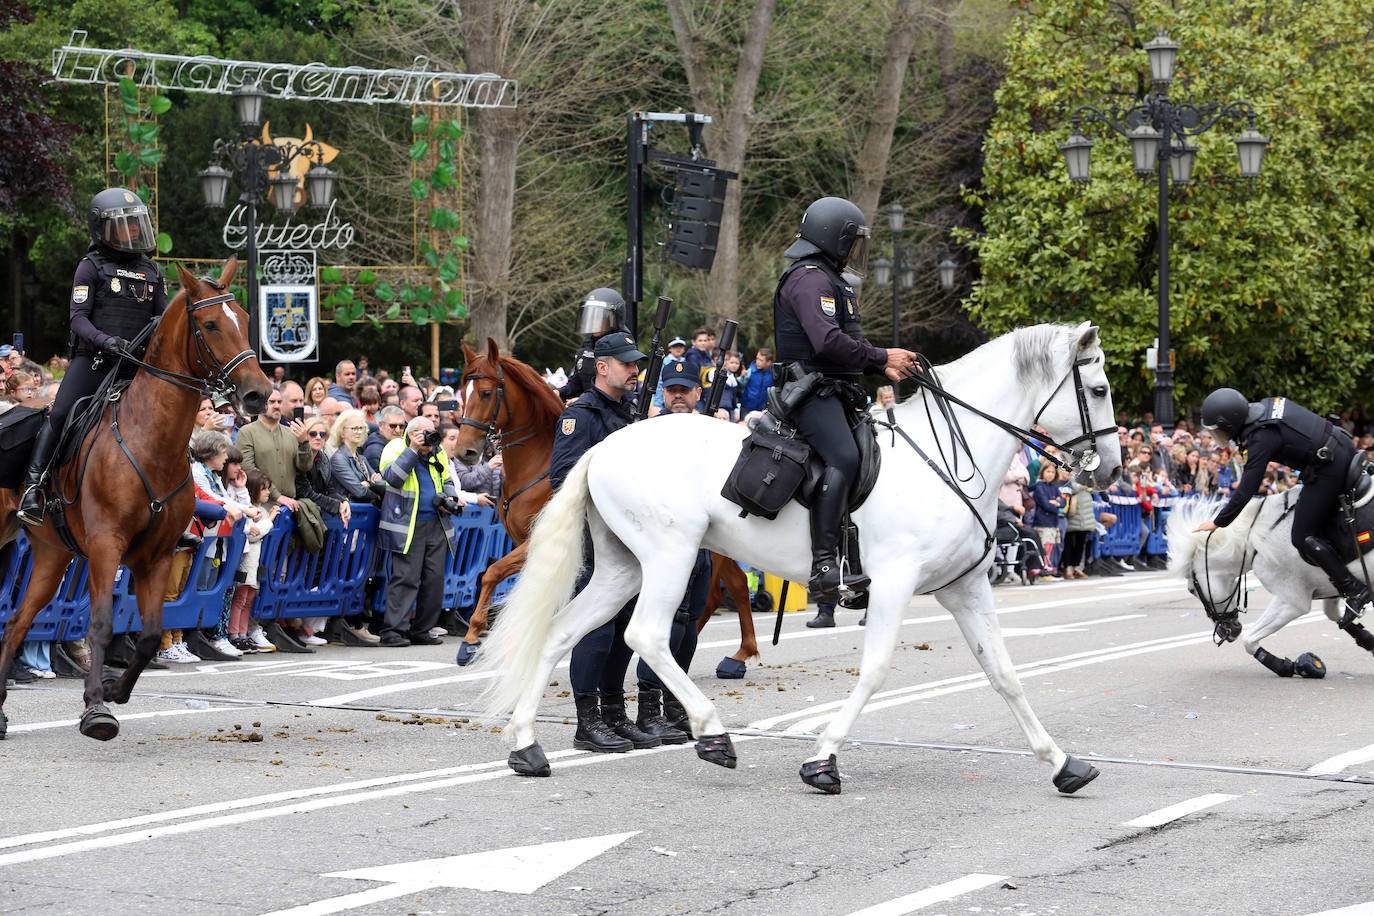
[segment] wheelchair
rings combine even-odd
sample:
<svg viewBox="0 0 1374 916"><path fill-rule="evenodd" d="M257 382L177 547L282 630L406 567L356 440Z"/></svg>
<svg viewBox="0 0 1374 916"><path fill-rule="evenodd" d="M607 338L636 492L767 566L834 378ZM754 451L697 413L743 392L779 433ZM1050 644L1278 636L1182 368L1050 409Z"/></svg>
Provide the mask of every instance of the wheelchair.
<svg viewBox="0 0 1374 916"><path fill-rule="evenodd" d="M1030 571L1028 559L1039 551L1036 542L1030 538L1022 536L1015 526L1003 523L993 532L996 540L993 550L993 562L988 573L990 584L996 586L1015 576L1019 578L1022 585L1028 585L1034 582L1037 574Z"/></svg>

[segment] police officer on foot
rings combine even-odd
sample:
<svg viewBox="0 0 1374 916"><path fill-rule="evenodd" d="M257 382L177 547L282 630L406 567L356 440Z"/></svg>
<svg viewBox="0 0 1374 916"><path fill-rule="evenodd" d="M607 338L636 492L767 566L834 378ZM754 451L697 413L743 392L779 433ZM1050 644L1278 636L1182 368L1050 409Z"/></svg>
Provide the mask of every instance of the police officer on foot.
<svg viewBox="0 0 1374 916"><path fill-rule="evenodd" d="M790 418L827 467L811 509L812 565L809 589L815 600L834 599L841 584L837 547L852 485L859 471L860 455L848 422L848 413L863 409L866 397L855 382L865 372L883 372L895 382L916 367L916 354L904 349L875 347L862 336L856 291L840 274L845 270L862 279L865 273L870 232L861 210L844 198L826 197L816 201L806 209L796 239L784 253L794 261L779 278L774 299L776 359L791 375L819 372L825 377L808 398L791 410ZM858 592L867 589L867 576L852 578L844 584Z"/></svg>
<svg viewBox="0 0 1374 916"><path fill-rule="evenodd" d="M639 730L625 714L624 681L632 654L623 637L635 604L633 598L608 622L586 634L574 647L571 655L570 676L578 715L574 743L577 749L617 753L660 745L661 739ZM595 376L594 384L561 414L555 436L549 476L554 489L559 488L583 453L634 420L629 396L638 378L637 361L644 358L629 333L614 331L597 339L593 349ZM575 585L578 592L589 582L595 558L588 543L588 564Z"/></svg>
<svg viewBox="0 0 1374 916"><path fill-rule="evenodd" d="M93 196L86 212L91 243L74 276L69 305L71 359L48 416L37 437L24 481L18 515L25 524L42 524L42 480L75 401L95 392L118 353L129 351L129 341L138 336L152 319L162 314L168 302L162 273L148 257L156 242L148 208L136 194L122 188L109 188Z"/></svg>
<svg viewBox="0 0 1374 916"><path fill-rule="evenodd" d="M1228 526L1256 494L1271 460L1300 471L1303 490L1294 510L1291 541L1305 561L1322 569L1346 602L1345 623L1360 615L1374 600L1368 587L1353 575L1324 535L1337 510L1347 471L1355 453L1355 445L1347 433L1311 411L1285 398L1267 398L1255 404L1234 388L1221 388L1211 393L1202 404L1202 422L1220 445L1231 443L1247 452L1244 470L1229 499L1215 518L1204 522L1194 530L1205 532Z"/></svg>
<svg viewBox="0 0 1374 916"><path fill-rule="evenodd" d="M617 291L609 288L597 288L588 293L579 307L577 332L584 336L574 358L574 370L559 393L565 401L579 396L593 387L597 378L595 345L598 339L614 331L625 333L625 301Z"/></svg>

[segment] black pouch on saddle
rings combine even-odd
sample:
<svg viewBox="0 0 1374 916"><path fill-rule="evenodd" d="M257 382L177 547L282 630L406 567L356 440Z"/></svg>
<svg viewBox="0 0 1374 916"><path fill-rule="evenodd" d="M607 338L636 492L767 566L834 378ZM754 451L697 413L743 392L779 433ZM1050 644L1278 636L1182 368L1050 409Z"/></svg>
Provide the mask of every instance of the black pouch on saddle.
<svg viewBox="0 0 1374 916"><path fill-rule="evenodd" d="M721 491L722 496L741 507L741 517L752 514L773 520L792 498L805 479L811 448L791 427L778 422L769 414L765 414L742 444L741 452Z"/></svg>
<svg viewBox="0 0 1374 916"><path fill-rule="evenodd" d="M22 484L27 468L33 442L41 428L47 409L21 406L14 406L0 416L0 488L16 489Z"/></svg>

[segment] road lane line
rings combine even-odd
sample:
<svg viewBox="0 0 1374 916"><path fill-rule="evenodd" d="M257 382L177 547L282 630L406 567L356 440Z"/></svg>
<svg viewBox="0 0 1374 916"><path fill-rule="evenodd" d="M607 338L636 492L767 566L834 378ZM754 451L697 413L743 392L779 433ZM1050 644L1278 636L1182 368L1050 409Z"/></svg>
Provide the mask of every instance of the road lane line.
<svg viewBox="0 0 1374 916"><path fill-rule="evenodd" d="M1374 902L1366 902L1336 909L1325 910L1318 913L1307 914L1309 916L1374 916Z"/></svg>
<svg viewBox="0 0 1374 916"><path fill-rule="evenodd" d="M1155 828L1200 811L1240 797L1236 795L1214 793L1204 795L1162 808L1126 822L1124 826L1143 828Z"/></svg>
<svg viewBox="0 0 1374 916"><path fill-rule="evenodd" d="M860 910L852 912L849 916L902 916L920 909L955 898L998 882L1007 880L1009 876L974 873L952 881Z"/></svg>
<svg viewBox="0 0 1374 916"><path fill-rule="evenodd" d="M1340 773L1352 766L1374 759L1374 745L1369 745L1362 748L1346 752L1321 761L1309 768L1308 772L1319 774L1333 774Z"/></svg>

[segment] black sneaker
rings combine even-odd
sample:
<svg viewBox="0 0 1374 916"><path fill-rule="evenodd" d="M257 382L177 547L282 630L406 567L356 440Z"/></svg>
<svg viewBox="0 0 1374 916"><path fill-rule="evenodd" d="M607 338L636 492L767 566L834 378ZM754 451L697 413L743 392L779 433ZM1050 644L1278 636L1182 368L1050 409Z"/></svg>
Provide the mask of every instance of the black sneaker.
<svg viewBox="0 0 1374 916"><path fill-rule="evenodd" d="M409 637L409 643L412 645L440 645L444 642L441 637L432 636L427 633L412 633ZM386 645L385 640L381 644Z"/></svg>
<svg viewBox="0 0 1374 916"><path fill-rule="evenodd" d="M379 645L383 647L410 647L411 641L405 637L397 634L389 634L380 638Z"/></svg>

